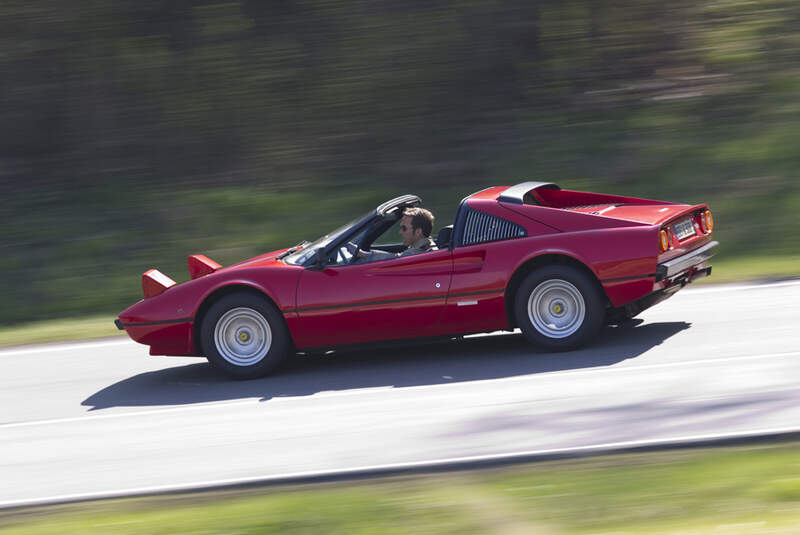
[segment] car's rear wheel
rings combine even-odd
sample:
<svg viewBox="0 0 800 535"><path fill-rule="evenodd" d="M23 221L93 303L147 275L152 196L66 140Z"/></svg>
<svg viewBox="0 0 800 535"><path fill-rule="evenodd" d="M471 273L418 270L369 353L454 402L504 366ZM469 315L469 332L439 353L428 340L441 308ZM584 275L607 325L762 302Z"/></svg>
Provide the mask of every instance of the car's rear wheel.
<svg viewBox="0 0 800 535"><path fill-rule="evenodd" d="M604 324L605 312L603 295L596 282L576 267L555 264L538 268L526 277L519 288L515 297L515 315L518 325L529 340L542 348L553 351L565 351L575 349L585 344L597 334Z"/></svg>
<svg viewBox="0 0 800 535"><path fill-rule="evenodd" d="M249 293L236 293L224 297L210 307L202 322L201 330L202 346L206 357L211 364L233 378L240 379L250 379L263 376L277 369L288 357L290 346L290 337L284 321L277 309L265 299Z"/></svg>

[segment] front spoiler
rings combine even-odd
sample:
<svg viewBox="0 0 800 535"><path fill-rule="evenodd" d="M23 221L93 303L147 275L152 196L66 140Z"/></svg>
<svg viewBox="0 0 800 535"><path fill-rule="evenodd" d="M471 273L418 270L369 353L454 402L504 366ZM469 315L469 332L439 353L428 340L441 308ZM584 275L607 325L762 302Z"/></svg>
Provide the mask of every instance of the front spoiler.
<svg viewBox="0 0 800 535"><path fill-rule="evenodd" d="M713 255L713 249L718 246L718 241L713 241L705 245L688 253L663 263L658 264L656 272L656 282L671 278L693 267L708 261Z"/></svg>

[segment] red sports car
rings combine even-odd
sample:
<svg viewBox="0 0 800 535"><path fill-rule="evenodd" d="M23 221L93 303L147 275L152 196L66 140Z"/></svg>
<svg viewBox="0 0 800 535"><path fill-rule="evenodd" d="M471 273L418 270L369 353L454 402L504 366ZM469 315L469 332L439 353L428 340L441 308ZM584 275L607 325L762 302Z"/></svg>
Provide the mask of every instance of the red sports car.
<svg viewBox="0 0 800 535"><path fill-rule="evenodd" d="M488 188L462 199L453 224L440 229L434 246L414 255L401 255L406 245L389 243L406 209L420 205L420 198L409 194L393 199L320 238L225 267L199 254L188 257L191 280L178 284L155 269L142 276L144 299L121 312L115 323L139 343L149 345L152 355L204 355L212 364L234 378L257 378L274 370L294 352L370 342L520 329L531 342L548 351L572 350L586 343L607 323L619 323L673 294L688 283L711 272L708 262L718 242L712 240L713 218L706 204L693 206L630 197L564 190L552 183L526 182L512 186ZM375 261L363 261L377 250L384 251Z"/></svg>

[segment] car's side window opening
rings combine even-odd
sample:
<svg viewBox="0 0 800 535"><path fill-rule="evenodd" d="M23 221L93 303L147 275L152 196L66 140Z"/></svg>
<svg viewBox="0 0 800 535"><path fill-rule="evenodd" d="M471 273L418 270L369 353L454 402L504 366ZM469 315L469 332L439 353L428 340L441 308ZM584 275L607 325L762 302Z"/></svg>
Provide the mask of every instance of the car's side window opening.
<svg viewBox="0 0 800 535"><path fill-rule="evenodd" d="M387 217L348 239L329 255L327 265L333 265L342 266L367 263L381 262L408 257L435 251L439 249L435 241L430 239L428 244L417 245L413 248L405 244L399 232L402 219L399 211L396 217Z"/></svg>
<svg viewBox="0 0 800 535"><path fill-rule="evenodd" d="M476 244L517 238L526 236L527 234L524 228L517 224L497 216L486 213L478 210L468 209L465 219L462 239L461 244L466 246Z"/></svg>
<svg viewBox="0 0 800 535"><path fill-rule="evenodd" d="M326 265L331 266L340 266L354 263L355 257L359 249L358 245L363 242L365 237L369 232L370 228L366 228L357 233L348 240L328 254Z"/></svg>
<svg viewBox="0 0 800 535"><path fill-rule="evenodd" d="M368 252L375 249L384 248L385 256L380 251L371 261L379 261L397 258L394 253L399 252L404 248L402 243L388 243L384 245L376 246L374 242L384 236L391 236L390 229L396 229L400 218L388 217L387 218L363 229L348 238L332 251L328 255L326 266L344 266L354 264L363 263L364 259L358 258L362 251Z"/></svg>
<svg viewBox="0 0 800 535"><path fill-rule="evenodd" d="M329 235L315 243L320 243L326 250L325 266L344 266L369 262L383 261L432 252L438 250L440 242L447 241L445 248L449 247L449 238L451 233L445 232L448 240L440 240L441 236L432 236L434 217L429 211L418 208L419 198L412 196L403 196L392 201L409 201L409 203L402 202L386 208L382 204L375 214L347 233L335 232L335 239L328 239ZM325 239L329 245L325 246ZM310 251L309 255L316 254Z"/></svg>
<svg viewBox="0 0 800 535"><path fill-rule="evenodd" d="M399 225L400 219L398 219L372 239L370 244L367 244L369 248L368 250L375 248L387 250L391 248L397 248L403 246L398 236L397 232Z"/></svg>
<svg viewBox="0 0 800 535"><path fill-rule="evenodd" d="M366 236L365 242L361 244L361 248L370 255L368 257L356 259L351 263L371 263L397 259L413 255L407 252L409 248L401 240L398 231L402 219L398 218L389 225L385 224L380 226L376 231ZM429 249L413 254L423 254L438 250L434 242Z"/></svg>

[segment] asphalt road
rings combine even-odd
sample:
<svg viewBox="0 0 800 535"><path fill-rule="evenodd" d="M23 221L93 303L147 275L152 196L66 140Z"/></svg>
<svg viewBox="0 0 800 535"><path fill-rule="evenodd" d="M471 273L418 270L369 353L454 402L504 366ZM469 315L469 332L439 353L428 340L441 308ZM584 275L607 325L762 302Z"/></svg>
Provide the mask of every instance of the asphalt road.
<svg viewBox="0 0 800 535"><path fill-rule="evenodd" d="M574 353L550 354L533 351L519 334L492 335L424 346L298 357L281 375L247 382L231 382L212 370L203 359L147 356L147 348L126 340L0 350L0 507L29 502L251 480L273 476L599 445L800 428L800 280L761 285L688 288L624 327L606 328L594 345Z"/></svg>

